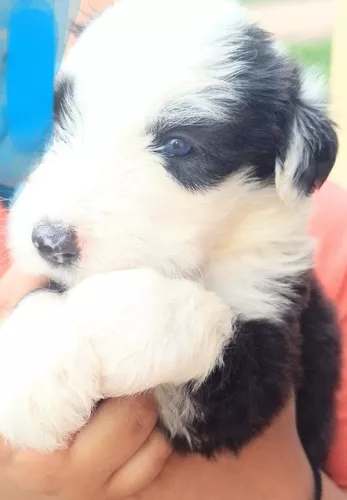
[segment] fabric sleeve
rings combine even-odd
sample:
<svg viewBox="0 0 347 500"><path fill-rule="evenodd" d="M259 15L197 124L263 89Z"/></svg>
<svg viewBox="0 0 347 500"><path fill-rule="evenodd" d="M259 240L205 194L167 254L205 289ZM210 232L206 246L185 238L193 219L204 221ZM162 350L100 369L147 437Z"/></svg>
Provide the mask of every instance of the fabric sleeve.
<svg viewBox="0 0 347 500"><path fill-rule="evenodd" d="M0 202L0 278L5 272L9 266L9 261L8 254L5 242L6 238L6 231L7 211Z"/></svg>
<svg viewBox="0 0 347 500"><path fill-rule="evenodd" d="M316 248L314 258L315 267L319 279L328 297L335 303L342 337L342 375L340 387L336 396L336 425L333 446L326 467L326 471L340 488L347 488L347 193L333 184L327 183L314 198L314 210L311 222L311 232L316 241Z"/></svg>

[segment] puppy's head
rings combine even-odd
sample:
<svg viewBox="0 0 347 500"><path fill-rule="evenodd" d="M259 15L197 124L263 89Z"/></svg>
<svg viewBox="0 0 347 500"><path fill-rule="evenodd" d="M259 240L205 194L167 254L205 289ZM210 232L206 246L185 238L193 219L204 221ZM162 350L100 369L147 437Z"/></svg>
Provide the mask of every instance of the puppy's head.
<svg viewBox="0 0 347 500"><path fill-rule="evenodd" d="M233 227L241 224L244 217L258 217L260 224L269 225L271 221L259 218L259 212L268 204L283 211L284 201L298 204L325 181L334 163L337 147L337 139L320 97L298 68L271 37L249 22L243 9L229 0L121 0L89 24L84 30L63 65L56 83L55 120L54 135L40 164L31 176L11 211L10 243L15 261L30 271L47 273L54 278L72 282L94 273L146 265L160 268L163 272L188 274L207 262L225 230L232 236Z"/></svg>

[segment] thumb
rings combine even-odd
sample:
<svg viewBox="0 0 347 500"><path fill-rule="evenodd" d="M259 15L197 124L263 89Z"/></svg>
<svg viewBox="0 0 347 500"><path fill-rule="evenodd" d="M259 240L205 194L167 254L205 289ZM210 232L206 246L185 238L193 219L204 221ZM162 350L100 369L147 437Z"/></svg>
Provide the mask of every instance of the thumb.
<svg viewBox="0 0 347 500"><path fill-rule="evenodd" d="M28 275L24 273L15 266L12 266L0 280L0 317L2 317L8 313L12 308L16 306L23 297L30 292L43 286L47 281L46 277Z"/></svg>

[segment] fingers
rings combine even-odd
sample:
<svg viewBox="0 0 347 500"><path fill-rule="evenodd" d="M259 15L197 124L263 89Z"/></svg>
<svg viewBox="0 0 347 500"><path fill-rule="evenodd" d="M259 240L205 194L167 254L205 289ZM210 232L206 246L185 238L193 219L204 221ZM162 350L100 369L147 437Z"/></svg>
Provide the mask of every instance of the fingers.
<svg viewBox="0 0 347 500"><path fill-rule="evenodd" d="M0 280L0 317L4 316L8 312L27 294L32 291L43 286L47 278L27 275L14 266L12 266Z"/></svg>
<svg viewBox="0 0 347 500"><path fill-rule="evenodd" d="M86 473L97 478L102 477L106 480L135 454L147 439L151 433L157 421L157 415L155 403L149 396L140 396L135 398L124 398L108 400L102 403L88 424L76 437L69 450L70 461L80 470L89 471Z"/></svg>
<svg viewBox="0 0 347 500"><path fill-rule="evenodd" d="M127 498L143 490L151 484L161 472L172 451L171 445L163 434L159 431L155 430L144 444L134 456L110 478L107 492L109 499Z"/></svg>

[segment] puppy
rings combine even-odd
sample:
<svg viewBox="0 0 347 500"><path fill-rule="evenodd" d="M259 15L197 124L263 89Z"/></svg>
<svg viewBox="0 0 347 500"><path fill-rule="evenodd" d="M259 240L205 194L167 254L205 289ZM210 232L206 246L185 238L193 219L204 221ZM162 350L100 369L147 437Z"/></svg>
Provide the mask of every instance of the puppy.
<svg viewBox="0 0 347 500"><path fill-rule="evenodd" d="M160 425L178 451L194 451L209 457L221 449L236 452L268 426L295 389L299 433L312 465L319 467L327 456L333 423L334 393L339 377L339 337L331 307L324 298L312 270L312 243L307 233L311 193L325 182L335 161L338 141L315 79L308 78L274 38L250 22L242 8L229 0L121 0L87 25L63 65L56 81L54 132L41 161L11 209L8 239L14 261L28 272L45 274L65 288L62 293L44 289L26 297L2 326L0 341L0 433L14 445L48 451L64 446L68 437L84 426L97 402L106 397L129 395L154 389L160 412Z"/></svg>

